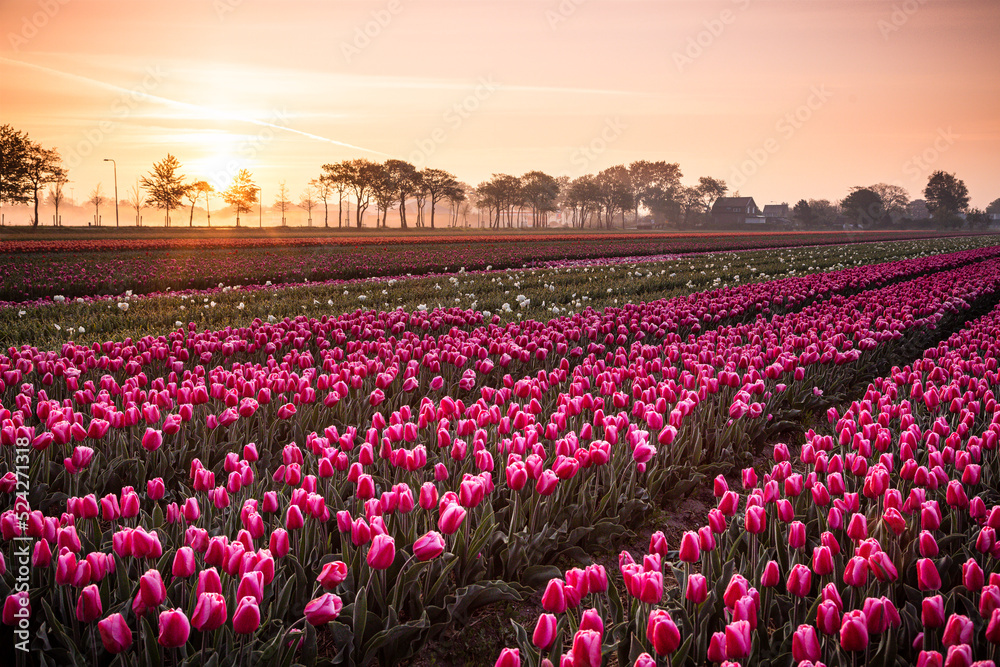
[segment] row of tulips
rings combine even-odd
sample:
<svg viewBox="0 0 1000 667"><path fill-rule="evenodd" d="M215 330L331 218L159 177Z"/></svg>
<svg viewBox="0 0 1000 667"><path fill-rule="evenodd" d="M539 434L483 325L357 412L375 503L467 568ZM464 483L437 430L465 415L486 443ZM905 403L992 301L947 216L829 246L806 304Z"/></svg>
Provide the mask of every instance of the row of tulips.
<svg viewBox="0 0 1000 667"><path fill-rule="evenodd" d="M523 632L519 648L504 649L497 665L534 664L595 665L611 652L618 652L619 664L652 665L660 661L674 664L839 665L994 665L1000 650L1000 547L995 536L1000 520L996 481L1000 417L993 389L1000 378L1000 311L999 307L928 350L922 358L872 382L861 400L852 402L842 415L831 407L827 432L809 432L797 453L784 444L774 445L772 468L761 477L753 467L742 471L742 492L730 489L725 477L715 478L716 505L701 530L685 533L676 552L670 552L662 533L655 533L641 561L622 551L619 568L631 605L623 616L618 608L590 624L608 628L603 645L571 620L558 622L568 652L548 653L555 640L547 631L567 609L547 590L542 602L549 613L540 617L530 643ZM673 573L680 587L664 591L663 577Z"/></svg>
<svg viewBox="0 0 1000 667"><path fill-rule="evenodd" d="M372 313L211 333L188 330L163 338L47 353L23 347L4 358L3 453L12 471L19 443L30 443L32 491L19 495L13 471L1 483L12 499L0 527L8 544L25 535L32 539L33 593L12 593L10 621L20 608L31 608L66 655L89 648L96 664L121 651L149 656L157 641L194 661L194 647L207 643L220 663L242 659L243 635L253 635L246 659L292 661L295 651L315 652L317 624L334 635L340 660L398 659L475 605L519 595L509 581L533 582L552 576L551 559L621 531L622 520L642 512L650 468L716 386L721 371L744 385L758 382L727 349L714 376L711 355L692 374L687 344L679 341L668 302L536 324L482 326L482 314L462 312ZM989 260L890 286L869 299L906 299L913 319L886 320L900 336L940 320L946 310L995 291L998 260ZM833 349L849 340L839 329L822 341ZM900 275L895 266L870 279L890 282ZM649 334L662 346L624 345ZM823 302L840 314L845 306L838 296ZM852 335L882 328L877 322L861 324ZM664 405L640 392L654 387ZM669 410L674 424L656 423ZM125 641L134 628L142 640ZM970 271L980 280L968 288Z"/></svg>
<svg viewBox="0 0 1000 667"><path fill-rule="evenodd" d="M510 268L551 261L618 256L645 256L669 253L710 252L839 243L861 240L871 241L941 237L941 233L824 233L785 233L736 236L729 234L674 235L670 234L568 234L517 236L386 238L241 240L159 240L22 243L4 244L0 258L0 300L17 302L63 294L70 297L123 294L127 289L137 293L210 288L221 282L228 285L296 282L439 272L462 265L474 270L490 266Z"/></svg>

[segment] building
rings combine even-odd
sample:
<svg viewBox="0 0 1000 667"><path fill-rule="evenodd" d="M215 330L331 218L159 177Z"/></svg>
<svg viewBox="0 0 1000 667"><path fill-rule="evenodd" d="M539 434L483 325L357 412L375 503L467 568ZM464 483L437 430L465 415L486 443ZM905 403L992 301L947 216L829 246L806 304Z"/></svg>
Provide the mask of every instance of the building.
<svg viewBox="0 0 1000 667"><path fill-rule="evenodd" d="M767 220L755 203L752 197L723 197L716 200L711 210L712 224L718 227L740 227L746 225L763 225Z"/></svg>
<svg viewBox="0 0 1000 667"><path fill-rule="evenodd" d="M789 205L786 202L781 204L777 204L765 205L763 211L764 216L770 222L774 220L790 219Z"/></svg>

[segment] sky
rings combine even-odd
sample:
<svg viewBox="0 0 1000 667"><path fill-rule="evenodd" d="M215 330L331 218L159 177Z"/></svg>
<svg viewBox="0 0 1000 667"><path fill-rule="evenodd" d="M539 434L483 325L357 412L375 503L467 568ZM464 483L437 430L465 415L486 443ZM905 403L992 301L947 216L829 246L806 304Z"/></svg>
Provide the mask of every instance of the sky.
<svg viewBox="0 0 1000 667"><path fill-rule="evenodd" d="M638 159L679 162L687 185L711 175L762 204L807 198L840 200L855 186L884 182L901 185L918 199L931 171L946 170L965 180L974 206L984 207L1000 194L1000 1L993 0L298 0L4 0L0 5L0 119L64 156L75 200L82 201L99 181L106 193L115 185L110 157L116 161L119 197L169 151L181 161L183 174L225 189L238 169L249 168L269 205L283 179L294 201L325 163L360 157L382 160L392 157L447 170L474 186L494 173L521 174L534 169L574 177Z"/></svg>

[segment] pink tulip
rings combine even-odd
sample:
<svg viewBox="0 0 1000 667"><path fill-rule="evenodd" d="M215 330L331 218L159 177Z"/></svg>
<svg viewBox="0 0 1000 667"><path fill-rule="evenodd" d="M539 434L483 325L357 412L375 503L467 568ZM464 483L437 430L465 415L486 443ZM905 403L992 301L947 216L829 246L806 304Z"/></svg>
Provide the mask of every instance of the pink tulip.
<svg viewBox="0 0 1000 667"><path fill-rule="evenodd" d="M793 661L798 662L804 661L818 661L821 656L821 647L815 629L810 625L804 624L799 626L793 635L792 648Z"/></svg>
<svg viewBox="0 0 1000 667"><path fill-rule="evenodd" d="M306 618L309 623L315 626L323 625L336 619L342 608L342 602L340 598L334 594L330 593L325 593L306 604L304 612Z"/></svg>
<svg viewBox="0 0 1000 667"><path fill-rule="evenodd" d="M395 543L391 536L384 534L379 534L374 537L368 552L366 559L369 566L377 570L384 570L389 568L392 564L395 558Z"/></svg>
<svg viewBox="0 0 1000 667"><path fill-rule="evenodd" d="M122 652L129 648L132 644L132 635L131 631L120 613L115 613L110 615L106 618L98 622L98 629L104 647L110 654L117 654Z"/></svg>
<svg viewBox="0 0 1000 667"><path fill-rule="evenodd" d="M549 648L555 642L557 622L555 615L550 613L542 613L538 618L532 637L533 644L540 649L544 650Z"/></svg>
<svg viewBox="0 0 1000 667"><path fill-rule="evenodd" d="M257 600L251 596L246 596L241 598L234 613L233 620L233 629L236 634L250 634L256 631L261 622L260 611Z"/></svg>
<svg viewBox="0 0 1000 667"><path fill-rule="evenodd" d="M690 575L687 582L687 587L685 595L686 599L696 604L700 604L706 600L708 595L706 578L700 574L695 573Z"/></svg>
<svg viewBox="0 0 1000 667"><path fill-rule="evenodd" d="M317 578L318 583L326 590L333 590L342 582L346 579L348 572L347 565L341 561L333 561L325 564Z"/></svg>
<svg viewBox="0 0 1000 667"><path fill-rule="evenodd" d="M196 604L191 619L191 624L201 632L209 632L217 629L226 623L228 613L225 599L219 592L203 592L198 595Z"/></svg>
<svg viewBox="0 0 1000 667"><path fill-rule="evenodd" d="M751 628L750 623L745 620L738 620L727 625L725 629L726 647L726 652L727 658L740 658L749 657L752 645Z"/></svg>
<svg viewBox="0 0 1000 667"><path fill-rule="evenodd" d="M519 649L511 648L503 648L495 664L495 667L520 667L521 663L519 653Z"/></svg>
<svg viewBox="0 0 1000 667"><path fill-rule="evenodd" d="M179 609L171 609L160 612L159 619L159 630L158 643L167 648L176 648L184 645L188 640L190 633L190 623L183 611Z"/></svg>
<svg viewBox="0 0 1000 667"><path fill-rule="evenodd" d="M680 632L667 611L662 609L654 609L649 614L647 626L647 639L651 642L656 653L663 656L673 653L680 645Z"/></svg>
<svg viewBox="0 0 1000 667"><path fill-rule="evenodd" d="M433 531L429 531L414 542L413 549L414 556L420 561L425 561L430 560L439 556L443 553L446 545L444 538L439 532Z"/></svg>
<svg viewBox="0 0 1000 667"><path fill-rule="evenodd" d="M867 625L867 620L863 611L859 610L853 610L844 614L842 621L840 637L841 647L847 651L859 651L863 650L867 647L869 639Z"/></svg>
<svg viewBox="0 0 1000 667"><path fill-rule="evenodd" d="M917 561L917 570L918 588L922 591L934 591L941 589L941 582L940 575L934 562L928 558L922 558Z"/></svg>
<svg viewBox="0 0 1000 667"><path fill-rule="evenodd" d="M102 606L100 593L96 585L90 584L83 589L78 599L76 610L76 614L77 620L83 623L89 623L99 618L102 613Z"/></svg>
<svg viewBox="0 0 1000 667"><path fill-rule="evenodd" d="M20 619L30 619L31 609L29 594L25 591L9 594L4 603L2 615L2 620L5 625L13 626L18 624Z"/></svg>

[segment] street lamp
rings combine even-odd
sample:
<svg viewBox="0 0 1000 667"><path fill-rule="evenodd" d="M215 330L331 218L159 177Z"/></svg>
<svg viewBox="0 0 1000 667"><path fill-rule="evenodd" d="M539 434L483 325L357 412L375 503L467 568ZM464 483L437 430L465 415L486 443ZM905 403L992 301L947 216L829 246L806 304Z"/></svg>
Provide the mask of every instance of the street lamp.
<svg viewBox="0 0 1000 667"><path fill-rule="evenodd" d="M115 184L115 194L116 216L116 228L119 227L119 210L118 212L119 205L118 197L117 178L117 174L116 163L114 159L106 158L105 157L104 161L110 161L113 163Z"/></svg>

